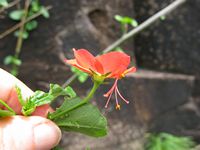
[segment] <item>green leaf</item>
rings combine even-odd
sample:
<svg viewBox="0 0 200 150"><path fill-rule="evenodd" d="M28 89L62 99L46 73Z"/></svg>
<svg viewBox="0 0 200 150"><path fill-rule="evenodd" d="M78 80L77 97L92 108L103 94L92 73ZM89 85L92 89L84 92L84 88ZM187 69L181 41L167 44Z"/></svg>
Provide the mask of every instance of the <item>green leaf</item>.
<svg viewBox="0 0 200 150"><path fill-rule="evenodd" d="M115 15L115 17L114 17L116 21L117 21L122 24L129 24L133 26L133 27L137 27L138 26L138 22L134 19L126 16L124 17L123 17L119 15Z"/></svg>
<svg viewBox="0 0 200 150"><path fill-rule="evenodd" d="M115 50L116 51L120 52L124 52L124 50L120 47L116 47Z"/></svg>
<svg viewBox="0 0 200 150"><path fill-rule="evenodd" d="M6 110L4 110L0 109L0 117L4 117L11 116L15 115L15 111L10 107L2 100L0 98L0 104L4 106L4 107L8 109Z"/></svg>
<svg viewBox="0 0 200 150"><path fill-rule="evenodd" d="M9 55L5 57L4 62L5 65L15 64L16 66L20 66L22 64L21 60L15 57L16 56Z"/></svg>
<svg viewBox="0 0 200 150"><path fill-rule="evenodd" d="M160 18L163 22L166 18L166 16L161 16Z"/></svg>
<svg viewBox="0 0 200 150"><path fill-rule="evenodd" d="M15 11L11 11L9 14L9 17L14 20L17 21L21 20L24 14L24 10L13 10Z"/></svg>
<svg viewBox="0 0 200 150"><path fill-rule="evenodd" d="M83 103L83 99L82 101L79 97L76 97L76 98L65 100L61 107L57 109L54 113L49 114L48 118L55 122L62 130L66 131L70 131L82 133L90 136L97 137L101 137L106 135L107 133L107 121L105 117L101 114L97 107L96 107L89 103Z"/></svg>
<svg viewBox="0 0 200 150"><path fill-rule="evenodd" d="M177 136L166 133L162 133L158 134L150 134L147 140L147 144L144 146L146 147L145 150L188 150L192 149L195 145L194 141L191 139L187 137L177 137Z"/></svg>
<svg viewBox="0 0 200 150"><path fill-rule="evenodd" d="M38 12L40 9L40 5L38 1L39 0L33 0L31 4L31 10L34 12Z"/></svg>
<svg viewBox="0 0 200 150"><path fill-rule="evenodd" d="M38 24L38 22L34 20L29 22L25 25L26 30L31 31L37 28Z"/></svg>
<svg viewBox="0 0 200 150"><path fill-rule="evenodd" d="M27 116L32 114L31 113L37 108L35 107L39 106L46 104L49 104L59 96L67 96L68 98L72 98L76 96L76 94L71 87L62 88L62 87L57 84L50 84L50 89L48 93L42 92L44 91L35 91L34 95L27 99L25 104L23 105L22 109L22 113Z"/></svg>
<svg viewBox="0 0 200 150"><path fill-rule="evenodd" d="M26 31L23 31L22 34L22 38L24 39L28 39L29 35L30 34ZM16 31L15 30L14 35L17 37L21 36L20 32L21 33L20 31Z"/></svg>
<svg viewBox="0 0 200 150"><path fill-rule="evenodd" d="M0 108L0 117L4 117L13 116L15 115L15 113L8 110L1 110Z"/></svg>
<svg viewBox="0 0 200 150"><path fill-rule="evenodd" d="M43 17L48 18L50 17L48 10L44 7L42 6L40 10L40 11L43 16Z"/></svg>
<svg viewBox="0 0 200 150"><path fill-rule="evenodd" d="M23 98L22 93L20 88L19 88L16 84L15 89L17 93L18 99L22 107L23 106L26 104L24 99Z"/></svg>
<svg viewBox="0 0 200 150"><path fill-rule="evenodd" d="M123 19L123 17L119 15L115 15L114 17L116 21L120 22L121 23Z"/></svg>
<svg viewBox="0 0 200 150"><path fill-rule="evenodd" d="M131 24L133 27L137 27L138 26L138 22L134 19L133 18Z"/></svg>
<svg viewBox="0 0 200 150"><path fill-rule="evenodd" d="M0 0L0 8L2 6L3 7L7 7L8 5L8 4L7 0Z"/></svg>
<svg viewBox="0 0 200 150"><path fill-rule="evenodd" d="M75 74L76 74L79 81L79 82L84 83L88 78L88 74L84 72L83 72L80 70L74 67L71 67L71 71Z"/></svg>

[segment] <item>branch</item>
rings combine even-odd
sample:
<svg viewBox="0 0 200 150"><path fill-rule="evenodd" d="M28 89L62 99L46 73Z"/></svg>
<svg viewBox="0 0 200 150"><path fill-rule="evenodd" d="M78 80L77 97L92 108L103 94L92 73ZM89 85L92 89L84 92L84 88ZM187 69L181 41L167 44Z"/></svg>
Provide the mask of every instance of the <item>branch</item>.
<svg viewBox="0 0 200 150"><path fill-rule="evenodd" d="M135 35L148 27L153 23L159 19L160 19L161 16L165 16L174 10L179 6L185 2L187 1L185 0L176 0L165 8L160 11L142 23L137 27L133 29L127 33L125 34L120 38L110 45L105 49L103 50L103 54L104 53L108 52L112 50L123 43L123 42L132 37Z"/></svg>
<svg viewBox="0 0 200 150"><path fill-rule="evenodd" d="M17 59L19 55L22 47L23 39L23 35L25 22L27 17L30 3L30 1L28 0L25 1L24 12L25 12L23 17L21 21L21 25L22 24L19 31L19 35L17 41L15 52L15 55Z"/></svg>
<svg viewBox="0 0 200 150"><path fill-rule="evenodd" d="M20 26L38 17L43 13L39 12L37 13L32 16L28 18L27 19L25 22L21 22L15 25L4 32L0 34L0 39L3 39L5 37L19 28L20 28ZM49 10L53 7L52 6L49 6L45 7L47 10Z"/></svg>
<svg viewBox="0 0 200 150"><path fill-rule="evenodd" d="M19 3L20 1L21 0L16 0L14 1L9 3L8 6L4 7L0 9L0 13L1 13L7 9L12 7Z"/></svg>

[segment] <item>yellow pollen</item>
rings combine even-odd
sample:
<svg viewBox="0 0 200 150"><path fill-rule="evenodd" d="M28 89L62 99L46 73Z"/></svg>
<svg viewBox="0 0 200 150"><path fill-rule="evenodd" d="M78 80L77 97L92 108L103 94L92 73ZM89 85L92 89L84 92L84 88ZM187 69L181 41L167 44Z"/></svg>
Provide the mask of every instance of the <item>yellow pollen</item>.
<svg viewBox="0 0 200 150"><path fill-rule="evenodd" d="M120 110L120 105L118 103L116 106L117 111L118 110Z"/></svg>

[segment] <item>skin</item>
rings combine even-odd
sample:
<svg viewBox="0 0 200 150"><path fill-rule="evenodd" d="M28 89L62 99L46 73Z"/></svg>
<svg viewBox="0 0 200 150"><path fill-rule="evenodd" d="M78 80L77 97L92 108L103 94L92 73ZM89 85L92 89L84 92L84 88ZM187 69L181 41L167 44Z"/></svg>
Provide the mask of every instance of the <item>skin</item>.
<svg viewBox="0 0 200 150"><path fill-rule="evenodd" d="M18 101L17 96L15 89L16 85L22 89L23 98L27 98L33 94L33 91L31 90L25 85L20 81L5 71L0 68L0 99L4 100L9 106L16 111L18 115L11 117L0 118L0 149L3 150L20 150L18 149L25 150L49 150L58 144L61 138L61 132L59 128L51 121L45 118L50 108L47 104L39 108L33 113L38 116L25 117L20 115L20 110L21 108ZM5 109L2 106L1 109Z"/></svg>

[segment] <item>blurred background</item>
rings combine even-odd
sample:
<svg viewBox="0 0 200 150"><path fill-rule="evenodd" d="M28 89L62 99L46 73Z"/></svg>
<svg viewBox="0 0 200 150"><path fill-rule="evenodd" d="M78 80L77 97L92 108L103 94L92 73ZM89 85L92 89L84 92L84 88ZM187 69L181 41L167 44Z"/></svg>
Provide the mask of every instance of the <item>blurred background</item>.
<svg viewBox="0 0 200 150"><path fill-rule="evenodd" d="M108 136L97 139L75 133L67 133L63 134L63 139L60 144L63 149L70 150L81 150L85 149L106 150L142 150L150 137L150 144L154 145L162 143L162 139L166 137L173 140L180 140L174 136L190 136L193 139L184 139L180 145L184 143L191 142L185 145L193 145L192 141L196 142L196 146L200 140L200 49L200 0L188 0L172 11L167 16L163 16L155 22L122 44L117 48L131 55L133 65L137 66L138 70L137 73L132 74L120 81L119 86L124 96L130 101L130 105L122 104L120 111L115 110L114 102L108 109L104 109L105 101L103 94L111 87L112 83L108 83L100 88L94 98L95 102L107 117L109 125L109 132ZM47 91L49 87L49 83L57 83L62 85L70 78L72 74L69 67L63 63L63 57L73 58L72 48L83 48L87 49L95 55L99 53L133 28L137 28L144 21L173 2L174 0L104 0L43 0L39 1L35 0L34 4L29 4L32 12L27 14L18 10L26 10L26 2L22 0L17 0L9 1L0 0L0 67L8 71L12 71L17 77L34 90L38 89ZM91 80L89 79L83 84L76 80L71 85L79 95L84 95L91 86ZM127 22L123 29L123 22L118 18L125 16L133 18L130 26ZM153 150L186 150L191 148L186 146L181 149L175 148L168 142L169 149L150 149ZM35 17L29 25L22 27L23 21L32 16ZM23 43L19 49L20 30L24 31L22 39ZM170 133L165 135L160 133ZM17 28L13 29L18 24Z"/></svg>

